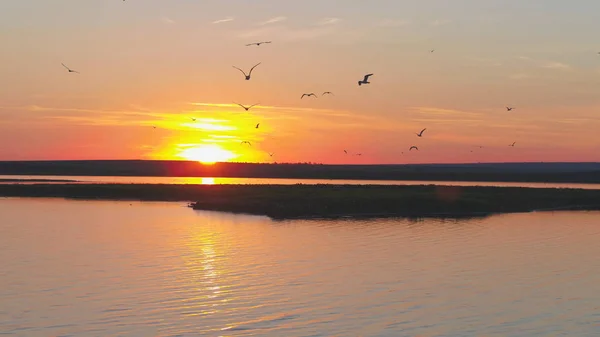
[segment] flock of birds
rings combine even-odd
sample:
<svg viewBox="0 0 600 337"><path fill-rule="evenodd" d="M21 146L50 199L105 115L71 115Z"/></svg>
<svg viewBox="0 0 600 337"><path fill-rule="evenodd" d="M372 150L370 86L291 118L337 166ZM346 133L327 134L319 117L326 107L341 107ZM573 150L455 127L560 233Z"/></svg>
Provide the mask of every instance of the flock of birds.
<svg viewBox="0 0 600 337"><path fill-rule="evenodd" d="M233 68L239 71L243 74L245 80L249 82L252 78L252 72L263 62L259 62L250 68L248 72L234 65ZM371 84L370 79L375 74L371 73L365 75L357 82L359 87L360 86ZM253 46L259 47L264 44L271 44L273 41L262 41L245 44L247 48ZM233 103L242 108L247 112L254 107L262 103L256 103L248 106L234 102ZM299 97L301 99L313 97L314 98L319 98L319 96L313 92L309 93L304 93ZM63 63L60 64L70 73L80 74L79 71L72 69ZM427 128L423 128L420 132L416 133L416 137L422 138ZM334 95L332 91L326 91L321 94L321 96ZM419 151L418 146L414 145L408 149L409 152L414 150ZM240 145L252 146L251 142L247 141L242 141ZM507 106L505 111L511 112L516 108ZM257 123L254 129L259 129L261 123ZM271 158L275 155L271 152L267 152ZM508 147L515 147L516 142L514 142ZM342 151L347 155L350 153L345 149ZM433 54L436 49L432 49L428 51ZM362 156L362 153L355 153L356 156ZM192 121L196 121L196 118L192 118ZM156 125L152 127L156 130Z"/></svg>

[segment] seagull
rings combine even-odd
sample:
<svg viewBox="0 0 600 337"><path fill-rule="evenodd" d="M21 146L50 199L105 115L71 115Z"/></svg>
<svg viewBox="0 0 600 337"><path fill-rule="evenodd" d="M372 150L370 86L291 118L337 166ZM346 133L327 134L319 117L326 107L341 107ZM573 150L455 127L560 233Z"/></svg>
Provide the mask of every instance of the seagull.
<svg viewBox="0 0 600 337"><path fill-rule="evenodd" d="M506 107L507 111L509 111L509 112L513 110L515 108L513 107Z"/></svg>
<svg viewBox="0 0 600 337"><path fill-rule="evenodd" d="M509 147L514 147L516 143L517 142L513 142L510 146L509 144Z"/></svg>
<svg viewBox="0 0 600 337"><path fill-rule="evenodd" d="M370 76L374 75L372 74L368 74L364 76L363 80L359 81L358 80L358 85L361 86L363 84L370 84L369 80L368 82Z"/></svg>
<svg viewBox="0 0 600 337"><path fill-rule="evenodd" d="M240 71L245 75L245 79L248 80L252 79L251 78L251 75L254 68L261 64L262 63L258 63L250 69L249 73L247 74L241 69L237 67L234 66L232 67Z"/></svg>
<svg viewBox="0 0 600 337"><path fill-rule="evenodd" d="M422 137L423 133L426 129L425 127L424 129L419 132L421 133L417 133L415 134L419 137Z"/></svg>
<svg viewBox="0 0 600 337"><path fill-rule="evenodd" d="M362 156L362 153L356 153L358 154L354 154L357 156Z"/></svg>
<svg viewBox="0 0 600 337"><path fill-rule="evenodd" d="M273 157L274 155L274 153L268 153L270 157Z"/></svg>
<svg viewBox="0 0 600 337"><path fill-rule="evenodd" d="M348 154L347 150L343 150L346 155Z"/></svg>
<svg viewBox="0 0 600 337"><path fill-rule="evenodd" d="M416 149L418 152L419 149L417 148L419 147L414 146L410 147L409 151L413 151L411 150Z"/></svg>
<svg viewBox="0 0 600 337"><path fill-rule="evenodd" d="M247 111L253 107L259 104L261 103L257 103L252 105L248 107L245 106L241 104L233 102L235 103L233 104L235 104L241 107Z"/></svg>
<svg viewBox="0 0 600 337"><path fill-rule="evenodd" d="M429 53L433 53L435 50L435 49L433 49L429 51L431 52Z"/></svg>
<svg viewBox="0 0 600 337"><path fill-rule="evenodd" d="M301 98L302 99L304 98L302 97L308 96L308 97L312 96L316 98L318 98L318 97L317 95L313 93L307 94L306 93L302 95Z"/></svg>
<svg viewBox="0 0 600 337"><path fill-rule="evenodd" d="M248 144L249 146L253 146L252 145L249 141L243 141L239 144L243 145L244 144Z"/></svg>
<svg viewBox="0 0 600 337"><path fill-rule="evenodd" d="M263 42L258 42L254 43L246 44L246 46L250 46L254 45L259 46L262 44L269 44L272 42L270 41L261 41Z"/></svg>
<svg viewBox="0 0 600 337"><path fill-rule="evenodd" d="M78 73L79 75L79 72L71 69L68 67L63 63L61 63L63 67L65 67L68 71L70 73Z"/></svg>
<svg viewBox="0 0 600 337"><path fill-rule="evenodd" d="M255 128L258 129L260 124L261 123L257 123Z"/></svg>
<svg viewBox="0 0 600 337"><path fill-rule="evenodd" d="M197 119L192 117L191 120L195 122Z"/></svg>
<svg viewBox="0 0 600 337"><path fill-rule="evenodd" d="M327 91L323 93L322 96L327 95L325 94L332 95L333 95L333 93L329 91Z"/></svg>

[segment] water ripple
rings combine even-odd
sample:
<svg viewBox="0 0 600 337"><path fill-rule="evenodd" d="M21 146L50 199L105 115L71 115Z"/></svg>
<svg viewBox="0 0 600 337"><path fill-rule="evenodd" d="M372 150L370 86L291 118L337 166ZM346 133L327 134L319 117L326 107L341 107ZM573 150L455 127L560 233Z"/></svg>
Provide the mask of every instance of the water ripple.
<svg viewBox="0 0 600 337"><path fill-rule="evenodd" d="M239 216L208 212L191 212L177 204L149 203L133 208L126 203L4 199L0 201L1 226L0 283L0 334L22 336L451 336L500 336L593 335L598 328L600 295L599 224L600 213L531 213L470 220L323 220L271 222L263 217Z"/></svg>

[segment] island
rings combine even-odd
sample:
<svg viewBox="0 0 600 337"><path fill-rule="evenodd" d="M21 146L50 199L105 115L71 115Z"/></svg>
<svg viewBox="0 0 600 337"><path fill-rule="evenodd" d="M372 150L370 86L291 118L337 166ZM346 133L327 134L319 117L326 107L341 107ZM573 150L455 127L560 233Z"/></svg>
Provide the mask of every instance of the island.
<svg viewBox="0 0 600 337"><path fill-rule="evenodd" d="M581 210L589 211L600 210L600 190L537 188L417 185L411 186L377 185L182 185L156 184L56 184L12 184L0 185L0 197L62 198L91 200L168 201L187 202L193 210L216 211L267 216L273 219L357 217L398 217L419 218L434 217L445 218L482 217L494 214L538 211Z"/></svg>

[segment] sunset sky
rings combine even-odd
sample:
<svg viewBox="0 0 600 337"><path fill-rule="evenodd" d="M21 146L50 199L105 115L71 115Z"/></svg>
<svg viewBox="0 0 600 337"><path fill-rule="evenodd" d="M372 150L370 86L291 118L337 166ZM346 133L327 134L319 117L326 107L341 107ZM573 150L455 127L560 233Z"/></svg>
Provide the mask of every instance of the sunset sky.
<svg viewBox="0 0 600 337"><path fill-rule="evenodd" d="M600 1L596 0L255 0L97 0L20 0L0 2L0 160L105 159L190 159L206 161L223 160L257 162L390 163L495 162L518 161L600 161ZM248 69L260 61L249 82L233 66ZM331 90L336 96L299 99L304 92L319 94ZM369 85L359 87L356 82L368 73L375 73ZM232 103L261 104L247 112ZM244 44L265 40L274 42L257 47ZM60 63L80 72L70 74ZM414 134L427 127L422 139ZM407 151L414 144L420 151ZM250 140L252 147L239 144ZM508 113L505 106L516 107Z"/></svg>

